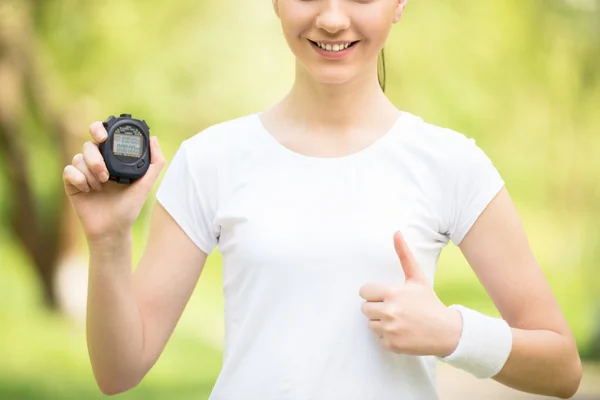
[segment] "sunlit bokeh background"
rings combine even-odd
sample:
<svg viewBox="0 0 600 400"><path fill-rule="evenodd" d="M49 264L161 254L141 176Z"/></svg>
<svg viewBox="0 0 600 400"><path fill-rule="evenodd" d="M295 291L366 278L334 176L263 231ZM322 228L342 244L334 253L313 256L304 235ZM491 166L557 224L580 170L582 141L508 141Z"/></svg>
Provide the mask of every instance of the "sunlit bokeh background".
<svg viewBox="0 0 600 400"><path fill-rule="evenodd" d="M103 397L94 382L86 349L85 322L87 243L63 190L62 171L88 138L89 123L124 112L147 121L169 161L182 141L212 124L266 109L283 97L293 83L294 63L269 0L174 0L170 1L114 0L0 0L0 399L90 399ZM397 107L474 138L498 168L518 209L535 254L576 337L586 370L579 398L600 399L600 237L600 0L525 0L479 1L411 0L401 22L394 26L386 48L387 94ZM138 387L120 396L125 399L207 399L221 366L223 327L220 254L217 248L210 256L194 294L161 358ZM458 249L451 244L443 251L434 289L445 303L460 303L492 315L499 315ZM531 399L490 380L483 382L440 364L439 387L441 400L474 398ZM150 213L155 202L153 192L134 228L134 266L144 250Z"/></svg>

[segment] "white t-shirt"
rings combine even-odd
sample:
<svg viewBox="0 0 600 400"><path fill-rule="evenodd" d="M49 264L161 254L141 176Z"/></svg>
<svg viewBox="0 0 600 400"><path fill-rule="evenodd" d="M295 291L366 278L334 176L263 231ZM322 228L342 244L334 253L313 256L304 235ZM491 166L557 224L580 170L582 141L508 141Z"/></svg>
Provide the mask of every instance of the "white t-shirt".
<svg viewBox="0 0 600 400"><path fill-rule="evenodd" d="M494 165L473 139L456 132L430 124L404 111L391 129L377 141L361 151L343 157L327 158L306 156L285 147L266 131L257 112L214 125L184 141L169 165L155 196L199 248L209 255L217 244L223 257L223 287L225 303L225 344L222 367L209 400L385 400L436 399L436 358L432 356L413 356L394 353L381 346L361 310L360 286L373 281L402 284L405 277L393 244L393 233L399 229L432 285L441 249L451 240L458 245L487 204L505 184Z"/></svg>

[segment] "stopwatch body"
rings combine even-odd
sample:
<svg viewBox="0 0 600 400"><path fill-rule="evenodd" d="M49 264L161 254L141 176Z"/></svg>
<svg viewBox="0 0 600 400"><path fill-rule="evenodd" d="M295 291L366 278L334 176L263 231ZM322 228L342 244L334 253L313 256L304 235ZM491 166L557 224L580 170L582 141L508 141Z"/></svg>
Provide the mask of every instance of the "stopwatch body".
<svg viewBox="0 0 600 400"><path fill-rule="evenodd" d="M121 184L127 184L131 183L145 175L150 165L150 149L149 147L150 129L144 120L133 119L130 114L121 114L119 117L109 116L103 123L108 135L107 139L102 143L99 144L99 150L103 157L109 173L109 179Z"/></svg>

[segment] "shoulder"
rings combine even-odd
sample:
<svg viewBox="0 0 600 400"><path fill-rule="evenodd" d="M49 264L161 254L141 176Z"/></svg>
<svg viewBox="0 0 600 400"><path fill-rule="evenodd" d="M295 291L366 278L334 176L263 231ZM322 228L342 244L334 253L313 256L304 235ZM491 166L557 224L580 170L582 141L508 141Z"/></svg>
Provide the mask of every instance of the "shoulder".
<svg viewBox="0 0 600 400"><path fill-rule="evenodd" d="M463 133L448 127L440 126L424 120L423 118L411 114L410 117L412 121L411 125L410 136L411 141L418 145L425 146L432 151L446 154L450 151L460 151L476 142L474 138L470 137Z"/></svg>
<svg viewBox="0 0 600 400"><path fill-rule="evenodd" d="M445 169L449 167L455 167L459 165L469 165L480 160L487 157L483 151L478 145L475 138L464 133L451 128L438 125L425 121L421 117L410 114L411 128L408 133L408 145L412 150L417 152L429 161Z"/></svg>
<svg viewBox="0 0 600 400"><path fill-rule="evenodd" d="M205 128L182 141L177 153L174 157L182 160L194 174L215 174L225 166L231 164L236 164L235 161L239 159L239 155L249 150L249 146L256 142L252 137L253 126L255 114L249 114L240 117L216 123Z"/></svg>
<svg viewBox="0 0 600 400"><path fill-rule="evenodd" d="M256 114L252 113L217 123L209 126L183 141L182 146L185 147L188 154L204 154L209 153L216 157L231 153L237 147L243 146L247 143L251 143L251 132L255 129L256 123Z"/></svg>

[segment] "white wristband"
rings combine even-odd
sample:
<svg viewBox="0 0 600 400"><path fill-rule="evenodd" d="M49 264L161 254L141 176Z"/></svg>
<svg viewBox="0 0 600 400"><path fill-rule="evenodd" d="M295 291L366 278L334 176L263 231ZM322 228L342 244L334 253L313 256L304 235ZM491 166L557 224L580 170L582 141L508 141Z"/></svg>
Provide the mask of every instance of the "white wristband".
<svg viewBox="0 0 600 400"><path fill-rule="evenodd" d="M490 378L499 373L507 360L512 348L512 329L505 320L488 316L461 305L452 305L448 307L458 310L462 317L462 331L458 345L453 353L445 357L437 357L441 361L470 373L480 379Z"/></svg>

